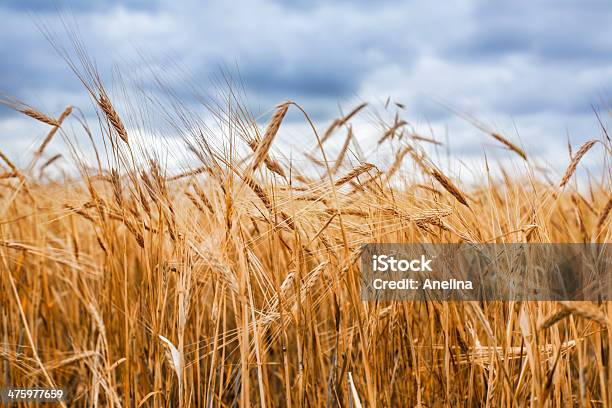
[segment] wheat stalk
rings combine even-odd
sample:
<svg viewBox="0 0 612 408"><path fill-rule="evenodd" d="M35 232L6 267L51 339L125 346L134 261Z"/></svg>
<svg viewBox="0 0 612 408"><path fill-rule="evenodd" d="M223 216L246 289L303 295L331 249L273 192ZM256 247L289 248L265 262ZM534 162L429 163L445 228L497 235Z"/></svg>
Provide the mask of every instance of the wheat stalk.
<svg viewBox="0 0 612 408"><path fill-rule="evenodd" d="M57 120L53 119L46 115L32 108L29 107L21 109L18 109L18 111L36 120L55 127L59 126Z"/></svg>
<svg viewBox="0 0 612 408"><path fill-rule="evenodd" d="M208 166L203 166L198 168L181 173L171 177L167 178L167 181L174 181L187 177L189 177L201 174L206 172L207 173L213 173L213 170Z"/></svg>
<svg viewBox="0 0 612 408"><path fill-rule="evenodd" d="M412 134L411 137L413 140L422 141L439 146L440 146L444 145L440 142L434 139L419 135L415 133L416 134Z"/></svg>
<svg viewBox="0 0 612 408"><path fill-rule="evenodd" d="M277 214L281 217L283 222L290 228L296 228L291 218L281 211L277 212L268 195L265 191L262 186L251 177L247 175L242 175L242 177L245 182L257 196L268 210L272 214Z"/></svg>
<svg viewBox="0 0 612 408"><path fill-rule="evenodd" d="M45 169L58 160L63 156L60 154L56 154L54 155L41 165L39 172L39 175L42 175Z"/></svg>
<svg viewBox="0 0 612 408"><path fill-rule="evenodd" d="M335 174L342 164L348 150L351 141L353 137L352 125L351 127L350 125L343 145L338 155L333 167L329 170L331 174Z"/></svg>
<svg viewBox="0 0 612 408"><path fill-rule="evenodd" d="M564 175L559 184L559 188L563 188L565 186L576 170L577 166L579 162L586 153L594 146L597 141L591 140L583 144L573 157Z"/></svg>
<svg viewBox="0 0 612 408"><path fill-rule="evenodd" d="M571 315L571 311L567 309L563 308L545 318L542 322L538 324L538 330L545 330L551 327L560 321Z"/></svg>
<svg viewBox="0 0 612 408"><path fill-rule="evenodd" d="M386 177L389 181L395 173L399 170L403 161L405 157L412 149L410 146L406 146L398 151L395 156L394 162L392 164L386 171Z"/></svg>
<svg viewBox="0 0 612 408"><path fill-rule="evenodd" d="M271 158L269 154L266 154L263 160L264 163L269 170L281 176L281 177L286 178L286 174L280 164L275 160ZM256 154L259 143L254 139L248 142L249 146Z"/></svg>
<svg viewBox="0 0 612 408"><path fill-rule="evenodd" d="M99 106L102 110L108 120L117 133L120 138L128 145L128 134L118 114L115 110L113 106L108 98L105 93L101 92L97 101Z"/></svg>
<svg viewBox="0 0 612 408"><path fill-rule="evenodd" d="M0 150L0 157L8 166L12 171L15 174L20 174L19 170L18 169L14 163Z"/></svg>
<svg viewBox="0 0 612 408"><path fill-rule="evenodd" d="M41 144L38 149L34 157L37 158L41 156L47 146L55 135L57 131L61 126L66 117L70 115L72 111L72 106L68 106L62 113L56 122L53 129L49 132L47 136Z"/></svg>
<svg viewBox="0 0 612 408"><path fill-rule="evenodd" d="M364 173L375 167L375 165L370 163L362 163L362 164L354 168L348 173L346 175L339 179L334 183L336 187L342 186L343 185Z"/></svg>
<svg viewBox="0 0 612 408"><path fill-rule="evenodd" d="M527 160L527 157L525 152L517 146L499 134L494 132L489 133L493 138L497 140L516 153L525 160Z"/></svg>
<svg viewBox="0 0 612 408"><path fill-rule="evenodd" d="M431 171L432 176L452 195L462 204L469 207L469 205L466 198L460 190L453 184L451 180L437 169L433 168Z"/></svg>
<svg viewBox="0 0 612 408"><path fill-rule="evenodd" d="M320 141L320 144L323 145L331 136L336 129L344 125L351 119L360 111L367 106L367 103L362 103L356 107L347 114L340 118L334 120L331 124L327 129Z"/></svg>
<svg viewBox="0 0 612 408"><path fill-rule="evenodd" d="M337 125L338 126L342 126L345 124L356 115L356 114L367 106L366 102L360 104L344 116L338 120Z"/></svg>
<svg viewBox="0 0 612 408"><path fill-rule="evenodd" d="M572 314L594 321L605 327L608 323L607 317L596 307L588 303L584 302L579 302L561 301L560 304L563 308Z"/></svg>
<svg viewBox="0 0 612 408"><path fill-rule="evenodd" d="M393 137L397 131L399 129L407 124L407 122L403 120L399 120L399 119L396 115L396 118L394 124L388 129L384 132L382 137L377 141L379 145L389 138L393 138Z"/></svg>
<svg viewBox="0 0 612 408"><path fill-rule="evenodd" d="M288 101L278 105L276 110L269 123L265 133L262 139L259 143L255 151L255 156L250 167L253 171L264 161L268 154L268 152L284 118L291 103L292 102Z"/></svg>

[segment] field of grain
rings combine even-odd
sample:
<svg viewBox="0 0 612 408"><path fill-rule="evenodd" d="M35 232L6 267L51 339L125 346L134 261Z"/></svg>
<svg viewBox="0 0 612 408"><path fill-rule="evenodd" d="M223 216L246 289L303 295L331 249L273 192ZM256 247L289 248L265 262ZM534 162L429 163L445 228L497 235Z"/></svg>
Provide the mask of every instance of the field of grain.
<svg viewBox="0 0 612 408"><path fill-rule="evenodd" d="M0 151L0 383L10 386L62 387L68 395L64 406L183 407L194 406L420 406L557 406L612 407L611 304L580 302L363 302L359 294L360 245L373 242L551 242L611 242L611 144L605 128L589 142L568 149L566 174L546 177L512 138L477 128L484 140L507 150L524 172L520 175L509 169L483 174L478 184L463 182L426 153L428 146L441 143L411 131L399 106L385 106L399 112L393 121L381 127L378 143L390 147L389 166L383 167L354 152L360 136L352 122L370 108L363 103L328 125L309 117L298 104L288 101L271 110L263 126L250 115L233 93L209 111L221 126L212 128L177 102L174 125L198 163L181 171L169 171L152 150L135 142L130 131L148 119L137 110L120 112L96 75L84 73L84 81L98 112L99 123L87 124L75 107L51 115L14 100L2 101L48 127L48 135L22 166ZM311 146L295 163L272 149L288 112L303 114ZM598 152L603 158L602 173L577 178L583 157ZM96 152L90 162L73 141L76 133L89 137ZM60 162L71 162L79 174L53 171ZM62 157L46 153L52 144L66 146Z"/></svg>

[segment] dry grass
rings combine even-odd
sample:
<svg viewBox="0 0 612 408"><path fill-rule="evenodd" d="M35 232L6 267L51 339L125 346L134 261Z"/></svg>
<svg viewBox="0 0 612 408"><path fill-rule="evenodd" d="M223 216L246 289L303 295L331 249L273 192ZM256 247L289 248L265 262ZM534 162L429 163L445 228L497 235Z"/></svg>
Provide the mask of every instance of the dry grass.
<svg viewBox="0 0 612 408"><path fill-rule="evenodd" d="M324 153L322 143L344 125L349 132L332 168L324 166L318 179L269 157L270 147L291 104L279 105L262 137L247 140L246 157L238 157L239 149L220 150L210 147L202 128L197 155L203 162L172 177L156 161L138 160L124 124L105 92L95 102L114 131L95 136L100 139L118 136L126 143L105 154L112 167L93 170L78 159L81 175L73 179L46 181L18 168L4 153L0 157L15 177L0 179L0 372L2 383L17 386L55 385L66 389L71 406L480 406L612 406L610 382L612 378L610 304L535 302L416 302L378 303L360 301L358 262L361 244L372 242L610 242L610 177L590 177L586 197L565 185L592 141L575 154L559 188L534 176L528 180L510 177L467 188L438 169L419 144L432 139L397 139L394 135L406 122L396 117L379 139L392 144L395 158L387 170L363 161L356 166L345 159L350 141L358 137L349 122L365 108L364 103L334 122L320 142L314 136L312 145ZM216 112L230 127L245 128L231 113ZM71 112L67 109L59 120L29 114L58 128ZM500 135L497 140L526 160L523 151ZM47 172L59 162L53 156L42 163ZM42 156L52 137L46 138L37 155ZM431 187L438 182L447 193Z"/></svg>

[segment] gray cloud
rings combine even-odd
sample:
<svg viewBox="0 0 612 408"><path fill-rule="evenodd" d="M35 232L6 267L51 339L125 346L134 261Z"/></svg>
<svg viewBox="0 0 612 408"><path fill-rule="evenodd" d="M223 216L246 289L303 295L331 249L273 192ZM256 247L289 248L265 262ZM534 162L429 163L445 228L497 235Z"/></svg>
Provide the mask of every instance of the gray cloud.
<svg viewBox="0 0 612 408"><path fill-rule="evenodd" d="M155 10L159 5L159 1L155 0L97 0L93 1L85 0L28 0L10 1L0 3L0 8L12 10L20 12L47 13L55 13L59 11L67 11L79 13L86 12L98 12L106 10L110 7L122 7L145 10Z"/></svg>
<svg viewBox="0 0 612 408"><path fill-rule="evenodd" d="M465 151L480 152L480 147L449 111L432 101L440 99L463 111L500 123L511 117L517 124L530 123L524 130L526 139L547 129L561 139L566 128L585 136L594 130L586 125L593 105L608 97L612 87L612 3L601 0L545 2L529 1L500 2L451 0L442 6L428 2L304 1L200 1L144 0L129 1L109 0L93 2L83 1L58 2L61 12L77 21L87 51L108 83L112 83L113 63L125 69L124 76L152 95L163 95L153 78L152 72L160 75L180 100L197 109L191 85L203 93L215 94L215 86L224 71L244 86L246 99L257 115L268 111L276 104L289 98L303 104L316 119L325 121L338 114L338 101L346 108L361 100L384 100L388 96L407 105L406 114L418 122L440 128L447 124L455 126ZM29 13L39 14L67 45L54 2L27 0L0 4L0 90L34 103L39 102L52 113L62 109L65 104L86 101L83 88L39 32ZM0 122L11 115L0 107ZM293 111L287 119L297 122L302 119ZM532 125L535 116L541 125Z"/></svg>
<svg viewBox="0 0 612 408"><path fill-rule="evenodd" d="M277 97L282 97L290 99L299 99L303 97L315 97L335 99L343 98L357 90L363 77L364 70L358 68L358 61L322 61L287 62L270 60L250 64L248 63L240 69L241 76L249 88L257 92L270 93Z"/></svg>
<svg viewBox="0 0 612 408"><path fill-rule="evenodd" d="M612 8L609 2L602 0L590 0L582 2L563 1L555 2L554 7L550 2L519 0L510 2L494 2L482 1L477 3L473 10L472 17L474 23L468 34L457 43L448 45L448 49L453 56L461 58L498 58L516 54L527 54L540 61L573 63L590 62L612 62L612 29L609 23L612 19Z"/></svg>

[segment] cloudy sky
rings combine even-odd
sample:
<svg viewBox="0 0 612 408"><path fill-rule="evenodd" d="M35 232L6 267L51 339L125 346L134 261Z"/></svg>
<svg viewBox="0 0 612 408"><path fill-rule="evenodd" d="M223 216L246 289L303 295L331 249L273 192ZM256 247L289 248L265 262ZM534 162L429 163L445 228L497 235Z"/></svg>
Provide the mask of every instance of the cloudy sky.
<svg viewBox="0 0 612 408"><path fill-rule="evenodd" d="M223 70L242 80L250 109L263 117L275 104L290 99L300 102L322 128L342 109L346 111L363 100L382 106L387 97L405 104L405 118L420 131L450 142L454 153L467 157L494 154L501 149L445 106L473 116L525 147L530 154L547 162L566 162L568 137L574 145L601 134L592 108L601 110L606 121L612 93L612 4L609 0L507 1L450 0L445 2L340 0L250 1L102 0L98 1L0 0L0 91L14 96L56 116L68 104L81 106L86 112L91 103L79 82L36 27L42 23L56 33L61 44L65 36L58 14L77 26L88 52L106 80L113 82L113 67L118 66L132 74L156 67L180 96L190 83L206 91ZM0 148L19 156L44 136L44 129L4 108L0 108ZM303 132L296 115L286 127L289 139L298 140Z"/></svg>

